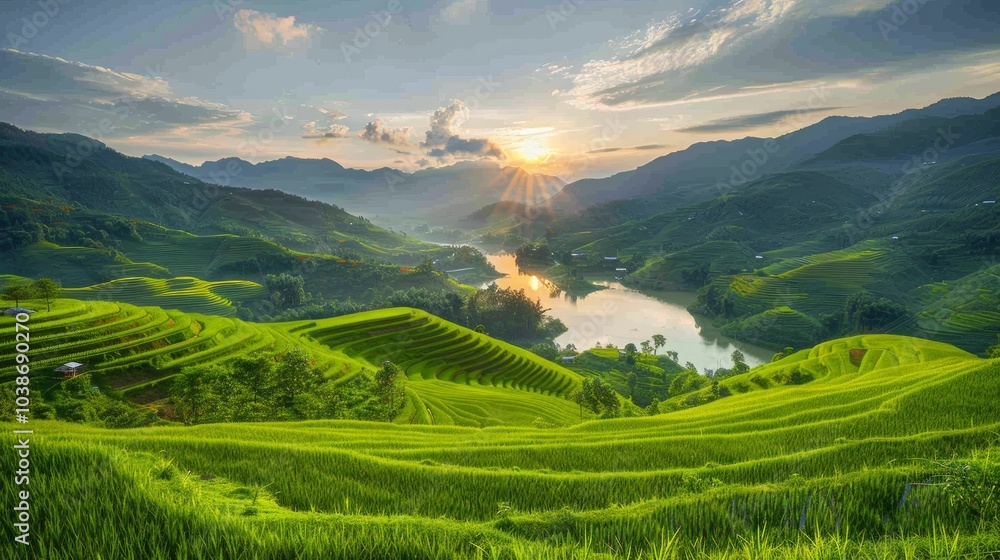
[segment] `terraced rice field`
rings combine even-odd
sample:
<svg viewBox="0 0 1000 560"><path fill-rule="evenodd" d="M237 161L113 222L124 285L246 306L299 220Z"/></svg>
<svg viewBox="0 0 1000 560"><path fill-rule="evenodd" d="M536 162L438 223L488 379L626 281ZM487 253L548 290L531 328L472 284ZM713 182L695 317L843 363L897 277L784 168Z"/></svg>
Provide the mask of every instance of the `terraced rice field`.
<svg viewBox="0 0 1000 560"><path fill-rule="evenodd" d="M979 352L996 343L1000 328L1000 264L980 270L955 282L942 282L919 287L913 293L919 304L917 316L917 332L923 336L945 341Z"/></svg>
<svg viewBox="0 0 1000 560"><path fill-rule="evenodd" d="M167 268L173 276L188 276L205 277L209 271L223 264L244 261L262 251L274 251L279 248L272 243L261 239L224 234L218 235L200 236L147 224L141 231L144 241L140 243L128 243L124 249L125 254L134 262L154 262Z"/></svg>
<svg viewBox="0 0 1000 560"><path fill-rule="evenodd" d="M672 253L654 260L636 272L634 276L644 279L676 283L683 281L681 271L686 268L696 267L701 263L710 263L709 273L713 275L727 274L753 269L756 263L753 255L748 249L736 242L724 241L711 241L697 246Z"/></svg>
<svg viewBox="0 0 1000 560"><path fill-rule="evenodd" d="M223 316L234 316L236 311L232 303L269 297L266 288L255 282L238 280L210 282L191 277L183 277L167 279L158 279L134 277L119 279L104 283L82 288L66 288L65 296L81 299L93 299L128 302L135 305L152 306Z"/></svg>
<svg viewBox="0 0 1000 560"><path fill-rule="evenodd" d="M747 274L734 276L729 285L730 290L741 298L740 310L756 312L785 305L808 314L817 315L841 310L846 300L852 295L877 281L879 275L887 270L887 265L893 257L890 251L877 248L873 242L866 242L848 249L803 257L790 258L764 268L765 277Z"/></svg>
<svg viewBox="0 0 1000 560"><path fill-rule="evenodd" d="M119 431L37 421L31 445L40 450L31 492L45 517L34 536L52 558L305 558L309 559L454 558L568 559L753 558L989 558L1000 549L996 523L950 499L940 482L941 463L955 460L994 472L1000 429L1000 361L981 359L945 344L898 336L873 335L831 341L724 381L754 385L750 391L658 416L586 422L565 428L427 426L328 421L241 425L168 426ZM794 367L815 377L805 385L756 385L753 378L774 380ZM400 327L421 317L389 314L368 318L363 329ZM426 403L450 391L503 389L427 381ZM343 323L303 327L318 336L347 336ZM547 398L536 393L509 391L526 399ZM11 477L2 477L2 492L11 492ZM451 399L454 418L466 411Z"/></svg>
<svg viewBox="0 0 1000 560"><path fill-rule="evenodd" d="M61 279L68 285L89 285L98 277L146 276L155 278L169 276L167 268L148 262L117 262L110 257L95 249L85 247L63 246L47 242L39 242L26 247L9 257L17 261L15 269L30 274L34 277L48 276Z"/></svg>
<svg viewBox="0 0 1000 560"><path fill-rule="evenodd" d="M394 308L316 321L267 324L251 323L232 318L116 303L57 299L50 314L41 310L32 316L33 369L41 374L37 385L48 388L62 379L51 371L69 360L84 363L97 382L125 393L138 402L147 403L165 397L165 389L184 366L219 363L257 351L279 353L290 347L302 347L316 359L316 367L336 382L341 382L366 369L371 371L387 358L398 364L410 378L409 408L397 419L401 422L471 425L524 424L563 425L580 421L579 407L566 398L580 385L580 376L524 350L410 308ZM440 391L441 382L470 386L453 392ZM13 318L0 317L0 329L12 330ZM0 360L13 360L13 346L0 352ZM0 383L13 380L13 370L0 375ZM238 291L248 286L228 286Z"/></svg>

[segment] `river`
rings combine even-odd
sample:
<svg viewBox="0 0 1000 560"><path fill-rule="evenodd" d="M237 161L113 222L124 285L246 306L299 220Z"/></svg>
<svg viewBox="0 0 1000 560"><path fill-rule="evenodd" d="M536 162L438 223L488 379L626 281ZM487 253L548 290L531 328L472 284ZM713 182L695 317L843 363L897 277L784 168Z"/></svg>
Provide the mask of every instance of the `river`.
<svg viewBox="0 0 1000 560"><path fill-rule="evenodd" d="M597 343L605 344L610 341L620 348L632 341L638 348L643 340L650 340L653 334L663 334L667 343L659 352L670 350L678 352L680 364L691 361L701 370L705 368L730 367L732 350L741 349L749 365L753 366L769 361L774 352L720 335L707 318L696 319L686 308L695 300L695 294L688 292L674 292L656 291L656 297L628 288L613 280L592 280L607 287L583 297L572 298L564 294L550 293L550 286L545 279L537 275L519 273L513 255L487 255L488 259L498 271L507 275L495 281L502 288L524 289L529 296L539 299L550 315L561 320L570 329L555 340L561 345L573 344L580 350L591 348Z"/></svg>

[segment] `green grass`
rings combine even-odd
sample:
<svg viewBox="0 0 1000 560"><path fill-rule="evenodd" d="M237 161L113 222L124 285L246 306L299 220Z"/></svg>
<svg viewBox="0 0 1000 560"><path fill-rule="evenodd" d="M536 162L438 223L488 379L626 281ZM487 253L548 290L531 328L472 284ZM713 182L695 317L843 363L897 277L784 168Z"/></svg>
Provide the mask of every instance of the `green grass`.
<svg viewBox="0 0 1000 560"><path fill-rule="evenodd" d="M166 398L167 387L184 366L222 364L239 356L257 351L279 353L291 347L301 347L315 358L317 369L338 384L365 370L372 371L388 358L404 369L410 381L410 406L399 418L400 422L470 425L564 425L579 421L579 408L566 398L580 385L580 376L520 348L461 327L415 309L394 308L314 321L259 324L228 317L111 302L56 299L49 313L41 306L31 319L32 367L39 376L34 385L43 391L62 381L53 370L69 360L83 363L99 385L119 391L140 404L156 404ZM229 290L230 295L253 289L251 285L223 283L207 284L181 278L176 290ZM0 349L0 360L13 361L15 348ZM441 391L442 382L463 385L463 390ZM1 317L0 330L12 330L13 318ZM0 382L10 382L15 375L12 369L0 375ZM163 301L167 296L160 294L153 297Z"/></svg>
<svg viewBox="0 0 1000 560"><path fill-rule="evenodd" d="M995 524L950 501L940 484L938 463L954 459L981 466L995 477L1000 426L994 396L1000 392L1000 362L981 359L946 344L886 334L836 339L722 382L729 385L758 378L772 383L705 404L650 417L585 422L567 427L523 424L476 428L458 425L473 417L532 416L516 410L545 395L435 380L411 382L414 395L434 414L446 413L457 424L431 426L335 421L239 425L165 426L117 431L45 421L33 421L32 454L36 558L602 558L606 559L703 558L920 558L981 557L1000 548ZM289 331L328 337L435 326L417 314L397 310L361 318L290 326ZM803 385L778 384L781 374L793 368L812 374L813 380ZM11 477L2 477L5 496L13 490ZM432 329L420 340L434 346ZM560 413L568 419L574 412L572 403Z"/></svg>
<svg viewBox="0 0 1000 560"><path fill-rule="evenodd" d="M135 305L152 306L223 316L235 316L234 302L266 298L268 294L266 288L255 282L240 280L208 282L192 277L180 277L169 279L135 278L124 278L82 288L65 288L65 296L80 299L92 299L127 302Z"/></svg>

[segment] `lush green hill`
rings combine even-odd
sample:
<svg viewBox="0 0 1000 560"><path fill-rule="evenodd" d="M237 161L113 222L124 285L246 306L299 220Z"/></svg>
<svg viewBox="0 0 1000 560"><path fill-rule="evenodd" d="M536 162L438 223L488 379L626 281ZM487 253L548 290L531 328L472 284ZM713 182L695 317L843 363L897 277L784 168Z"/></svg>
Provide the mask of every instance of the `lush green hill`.
<svg viewBox="0 0 1000 560"><path fill-rule="evenodd" d="M863 290L902 304L909 315L886 327L899 334L923 334L980 353L993 341L993 308L978 306L972 314L959 311L966 305L939 305L927 299L928 285L979 283L983 276L969 276L995 263L1000 253L1000 207L991 202L1000 197L1000 159L988 154L963 155L908 173L898 168L888 174L875 164L880 156L875 154L854 164L822 167L816 161L808 168L765 176L742 189L705 202L646 218L594 229L581 217L556 223L550 244L557 256L569 251L618 256L625 261L641 263L624 281L638 286L701 289L693 310L714 317L730 336L776 348L808 345L849 331L850 325L824 323L832 315L841 315L849 298ZM966 118L969 128L989 135L991 116ZM901 139L925 129L913 123L897 131ZM927 320L932 307L937 322Z"/></svg>
<svg viewBox="0 0 1000 560"><path fill-rule="evenodd" d="M420 426L332 421L149 428L117 431L51 422L34 421L31 439L33 539L45 558L367 558L602 558L918 558L985 557L1000 548L995 498L983 499L999 473L987 454L997 452L996 394L1000 391L1000 365L940 343L882 334L831 341L721 382L733 394L657 416L590 422L567 428ZM392 313L367 318L377 331L389 331ZM325 327L331 337L360 329L333 322ZM433 381L434 390L486 388ZM1 477L5 495L14 491L12 477ZM16 443L7 424L4 445ZM12 525L4 524L4 538L12 539ZM541 394L507 390L537 399ZM29 557L13 548L13 558ZM308 327L318 336L324 326Z"/></svg>
<svg viewBox="0 0 1000 560"><path fill-rule="evenodd" d="M414 309L394 308L313 321L263 324L246 322L239 319L118 303L57 299L49 313L42 308L32 316L33 370L39 375L34 385L45 390L63 381L53 370L67 361L81 362L100 386L122 393L135 402L159 407L167 402L167 390L184 366L221 364L258 351L277 353L300 347L310 354L322 375L336 383L344 383L363 370L371 371L386 359L399 365L412 383L408 384L409 405L396 420L405 422L471 425L542 422L547 425L562 425L580 420L579 406L566 399L580 386L580 376L532 353ZM190 280L181 280L199 295L176 296L205 298L204 292L253 289L253 286L228 284L200 285ZM13 333L13 318L0 318L0 328ZM1 360L13 360L14 347L0 351ZM456 384L456 389L442 392L439 380ZM0 383L11 381L15 374L12 370L0 377ZM157 292L153 299L164 301L170 296Z"/></svg>

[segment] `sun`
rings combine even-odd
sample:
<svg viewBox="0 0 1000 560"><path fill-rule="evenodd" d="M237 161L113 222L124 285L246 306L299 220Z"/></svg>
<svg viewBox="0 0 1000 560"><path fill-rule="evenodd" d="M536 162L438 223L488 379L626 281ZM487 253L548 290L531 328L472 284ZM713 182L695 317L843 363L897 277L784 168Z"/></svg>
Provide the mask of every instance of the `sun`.
<svg viewBox="0 0 1000 560"><path fill-rule="evenodd" d="M520 159L526 163L539 163L545 161L551 156L552 152L536 138L530 138L521 143L517 149Z"/></svg>

